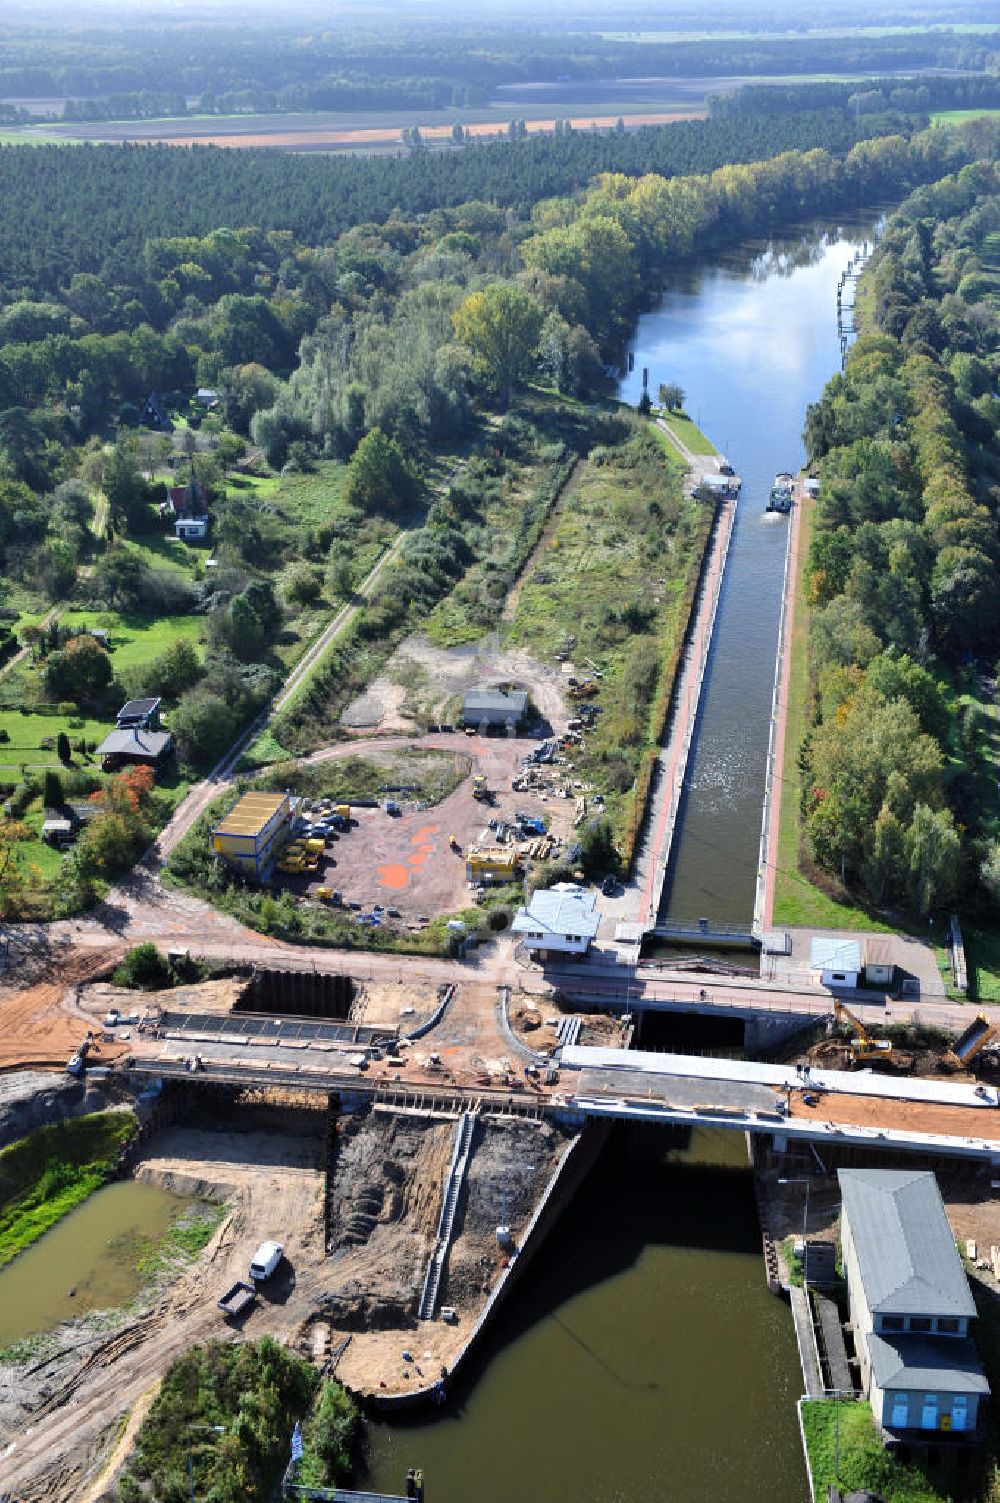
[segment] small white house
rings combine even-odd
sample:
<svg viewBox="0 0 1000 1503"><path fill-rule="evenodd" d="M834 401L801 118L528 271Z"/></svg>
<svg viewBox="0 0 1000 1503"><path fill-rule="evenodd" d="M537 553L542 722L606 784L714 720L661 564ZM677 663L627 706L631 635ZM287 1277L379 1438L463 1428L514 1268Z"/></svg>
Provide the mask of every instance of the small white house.
<svg viewBox="0 0 1000 1503"><path fill-rule="evenodd" d="M535 891L528 905L519 909L512 923L512 932L519 936L527 950L534 956L542 959L558 955L586 955L598 931L599 921L594 894L568 884L561 884L552 889Z"/></svg>
<svg viewBox="0 0 1000 1503"><path fill-rule="evenodd" d="M810 946L810 970L820 973L821 984L830 989L856 989L859 985L862 968L861 946L859 942L828 936L817 936L812 939Z"/></svg>
<svg viewBox="0 0 1000 1503"><path fill-rule="evenodd" d="M930 1170L838 1170L842 1199L841 1240L853 1332L864 1390L870 1401L874 1418L889 1443L932 1439L931 1432L974 1437L989 1389L969 1328L976 1309L935 1179Z"/></svg>
<svg viewBox="0 0 1000 1503"><path fill-rule="evenodd" d="M200 541L205 539L207 535L209 518L206 516L177 519L175 523L175 537L179 540L187 542Z"/></svg>

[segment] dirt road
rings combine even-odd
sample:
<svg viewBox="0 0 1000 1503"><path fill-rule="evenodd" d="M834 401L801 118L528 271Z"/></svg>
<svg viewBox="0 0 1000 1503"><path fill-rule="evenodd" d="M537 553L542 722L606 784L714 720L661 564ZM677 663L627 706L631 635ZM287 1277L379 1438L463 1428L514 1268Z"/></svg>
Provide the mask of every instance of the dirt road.
<svg viewBox="0 0 1000 1503"><path fill-rule="evenodd" d="M403 530L381 556L358 587L351 600L338 611L291 671L284 685L256 719L239 737L202 782L195 786L177 808L154 844L152 856L160 862L173 850L211 801L233 781L235 769L244 751L291 701L334 641L350 624L359 611L366 605L371 591L384 571L397 557L409 533Z"/></svg>
<svg viewBox="0 0 1000 1503"><path fill-rule="evenodd" d="M51 1390L22 1422L0 1453L0 1503L70 1503L94 1483L106 1464L108 1431L114 1432L120 1416L153 1388L168 1365L192 1345L209 1339L232 1340L239 1336L216 1309L215 1299L235 1278L244 1277L254 1249L265 1235L280 1235L287 1249L287 1265L266 1288L242 1330L249 1337L271 1334L289 1342L298 1330L304 1310L319 1293L325 1254L322 1211L323 1176L318 1163L322 1139L260 1132L211 1132L178 1128L161 1135L137 1175L185 1192L219 1190L231 1197L231 1209L206 1250L155 1307L75 1361L42 1374Z"/></svg>

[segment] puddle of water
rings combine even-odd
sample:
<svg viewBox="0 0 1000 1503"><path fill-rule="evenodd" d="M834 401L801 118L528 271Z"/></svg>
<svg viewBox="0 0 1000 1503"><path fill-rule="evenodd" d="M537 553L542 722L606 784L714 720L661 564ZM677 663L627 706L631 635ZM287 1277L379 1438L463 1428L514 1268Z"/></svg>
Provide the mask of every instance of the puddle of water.
<svg viewBox="0 0 1000 1503"><path fill-rule="evenodd" d="M116 1308L129 1301L139 1290L141 1280L137 1265L149 1239L161 1238L190 1201L151 1185L122 1181L103 1187L0 1272L0 1346L9 1345L91 1310Z"/></svg>

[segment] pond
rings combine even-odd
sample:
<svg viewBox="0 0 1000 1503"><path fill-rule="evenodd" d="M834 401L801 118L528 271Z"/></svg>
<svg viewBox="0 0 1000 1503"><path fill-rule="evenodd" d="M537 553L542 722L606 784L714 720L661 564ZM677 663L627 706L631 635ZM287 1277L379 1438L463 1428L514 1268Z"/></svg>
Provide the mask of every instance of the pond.
<svg viewBox="0 0 1000 1503"><path fill-rule="evenodd" d="M103 1187L0 1271L0 1346L7 1346L92 1310L122 1307L138 1293L142 1281L137 1265L149 1242L161 1239L190 1201L154 1186L123 1180Z"/></svg>

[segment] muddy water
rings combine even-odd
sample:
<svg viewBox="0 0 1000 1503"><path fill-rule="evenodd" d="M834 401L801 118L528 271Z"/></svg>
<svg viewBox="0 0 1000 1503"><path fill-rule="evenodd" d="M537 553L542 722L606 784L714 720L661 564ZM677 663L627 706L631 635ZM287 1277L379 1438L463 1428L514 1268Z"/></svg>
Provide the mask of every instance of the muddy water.
<svg viewBox="0 0 1000 1503"><path fill-rule="evenodd" d="M642 368L648 368L652 396L661 382L677 382L686 393L686 409L742 476L744 483L672 861L664 894L665 917L679 921L706 916L715 922L748 925L753 911L777 634L788 518L764 512L774 474L797 469L804 459L802 433L806 409L841 363L836 314L836 282L858 246L873 235L875 213L850 224L820 223L784 240L752 243L706 267L686 270L669 283L657 307L641 317L632 346L636 371L622 383L622 396L635 403L642 392Z"/></svg>
<svg viewBox="0 0 1000 1503"><path fill-rule="evenodd" d="M368 1487L401 1492L406 1466L420 1465L434 1503L580 1503L651 1503L744 1503L749 1496L773 1503L800 1503L807 1494L794 1407L801 1385L789 1309L766 1290L751 1183L742 1134L702 1130L689 1142L656 1129L620 1128L525 1275L510 1304L441 1412L396 1425L372 1424Z"/></svg>
<svg viewBox="0 0 1000 1503"><path fill-rule="evenodd" d="M94 1309L109 1309L123 1305L138 1292L141 1280L136 1266L148 1240L161 1238L189 1201L153 1186L125 1181L103 1187L0 1272L0 1346L5 1346Z"/></svg>

